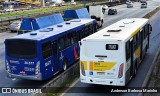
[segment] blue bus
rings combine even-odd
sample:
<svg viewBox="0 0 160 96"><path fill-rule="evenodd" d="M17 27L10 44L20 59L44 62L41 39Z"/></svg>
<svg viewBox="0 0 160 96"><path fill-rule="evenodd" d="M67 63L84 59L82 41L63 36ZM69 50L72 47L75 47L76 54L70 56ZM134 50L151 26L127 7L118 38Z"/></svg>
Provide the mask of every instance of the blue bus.
<svg viewBox="0 0 160 96"><path fill-rule="evenodd" d="M93 19L76 19L64 22L57 25L50 26L42 29L27 33L19 35L6 39L5 40L5 61L7 73L7 76L11 78L17 78L35 80L44 80L49 78L60 72L61 72L67 69L67 67L71 65L79 59L79 48L78 41L87 36L94 33L96 30L96 21Z"/></svg>

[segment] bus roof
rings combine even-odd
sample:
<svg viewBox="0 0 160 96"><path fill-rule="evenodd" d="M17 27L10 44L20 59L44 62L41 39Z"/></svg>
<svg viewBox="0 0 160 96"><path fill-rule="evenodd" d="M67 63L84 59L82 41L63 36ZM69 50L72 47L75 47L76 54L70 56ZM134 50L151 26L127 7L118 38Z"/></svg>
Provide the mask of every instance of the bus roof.
<svg viewBox="0 0 160 96"><path fill-rule="evenodd" d="M72 28L77 28L81 26L84 26L93 22L94 21L96 20L93 19L76 19L72 20L60 23L61 24L54 25L44 28L34 31L19 35L9 38L7 39L24 39L37 40L41 40L46 39L52 36L63 34L65 32L74 29ZM66 24L66 22L69 23L71 24ZM61 26L62 24L62 28ZM53 27L53 31L52 29ZM61 27L58 27L59 26ZM37 35L34 35L35 34Z"/></svg>
<svg viewBox="0 0 160 96"><path fill-rule="evenodd" d="M102 39L107 40L116 41L118 40L123 41L127 40L135 35L148 21L148 19L142 18L128 18L130 19L126 18L128 19L123 19L103 29L83 39L87 40L85 39L90 40L104 40Z"/></svg>

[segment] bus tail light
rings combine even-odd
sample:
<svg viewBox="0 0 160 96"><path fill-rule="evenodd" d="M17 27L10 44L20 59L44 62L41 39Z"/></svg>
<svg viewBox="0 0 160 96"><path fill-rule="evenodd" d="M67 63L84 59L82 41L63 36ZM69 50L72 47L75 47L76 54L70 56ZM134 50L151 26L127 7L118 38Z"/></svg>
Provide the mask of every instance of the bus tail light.
<svg viewBox="0 0 160 96"><path fill-rule="evenodd" d="M84 65L81 61L81 72L83 76L86 76L84 66Z"/></svg>
<svg viewBox="0 0 160 96"><path fill-rule="evenodd" d="M36 74L40 73L40 61L38 61L36 65L35 74L38 75Z"/></svg>
<svg viewBox="0 0 160 96"><path fill-rule="evenodd" d="M121 78L123 75L124 64L122 63L119 68L119 73L118 78Z"/></svg>
<svg viewBox="0 0 160 96"><path fill-rule="evenodd" d="M9 65L9 63L6 59L6 70L9 72L11 72Z"/></svg>

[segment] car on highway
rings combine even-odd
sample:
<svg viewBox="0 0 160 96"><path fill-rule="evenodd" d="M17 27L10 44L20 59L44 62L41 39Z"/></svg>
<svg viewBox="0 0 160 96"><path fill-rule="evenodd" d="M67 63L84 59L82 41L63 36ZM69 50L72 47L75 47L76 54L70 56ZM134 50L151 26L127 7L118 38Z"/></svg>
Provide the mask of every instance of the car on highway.
<svg viewBox="0 0 160 96"><path fill-rule="evenodd" d="M132 2L128 2L127 4L127 8L133 8L133 3Z"/></svg>
<svg viewBox="0 0 160 96"><path fill-rule="evenodd" d="M59 6L54 3L50 5L50 7L54 7Z"/></svg>
<svg viewBox="0 0 160 96"><path fill-rule="evenodd" d="M25 8L30 9L33 7L30 5Z"/></svg>
<svg viewBox="0 0 160 96"><path fill-rule="evenodd" d="M14 10L13 8L4 8L3 11L8 12L10 12Z"/></svg>
<svg viewBox="0 0 160 96"><path fill-rule="evenodd" d="M117 14L117 9L113 8L110 8L108 11L108 15L113 15Z"/></svg>
<svg viewBox="0 0 160 96"><path fill-rule="evenodd" d="M71 5L76 5L76 2L71 2Z"/></svg>
<svg viewBox="0 0 160 96"><path fill-rule="evenodd" d="M15 21L11 23L10 26L10 31L12 32L16 32L18 29L19 31L19 29L21 25L21 21Z"/></svg>
<svg viewBox="0 0 160 96"><path fill-rule="evenodd" d="M141 3L141 8L147 8L147 3Z"/></svg>

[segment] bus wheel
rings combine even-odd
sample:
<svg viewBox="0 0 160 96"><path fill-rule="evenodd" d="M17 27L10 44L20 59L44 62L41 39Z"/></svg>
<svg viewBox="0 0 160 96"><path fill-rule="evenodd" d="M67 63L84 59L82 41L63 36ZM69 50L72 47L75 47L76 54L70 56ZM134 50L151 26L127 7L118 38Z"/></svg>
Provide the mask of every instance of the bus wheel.
<svg viewBox="0 0 160 96"><path fill-rule="evenodd" d="M63 70L64 72L67 68L67 62L68 61L64 60L63 65Z"/></svg>

